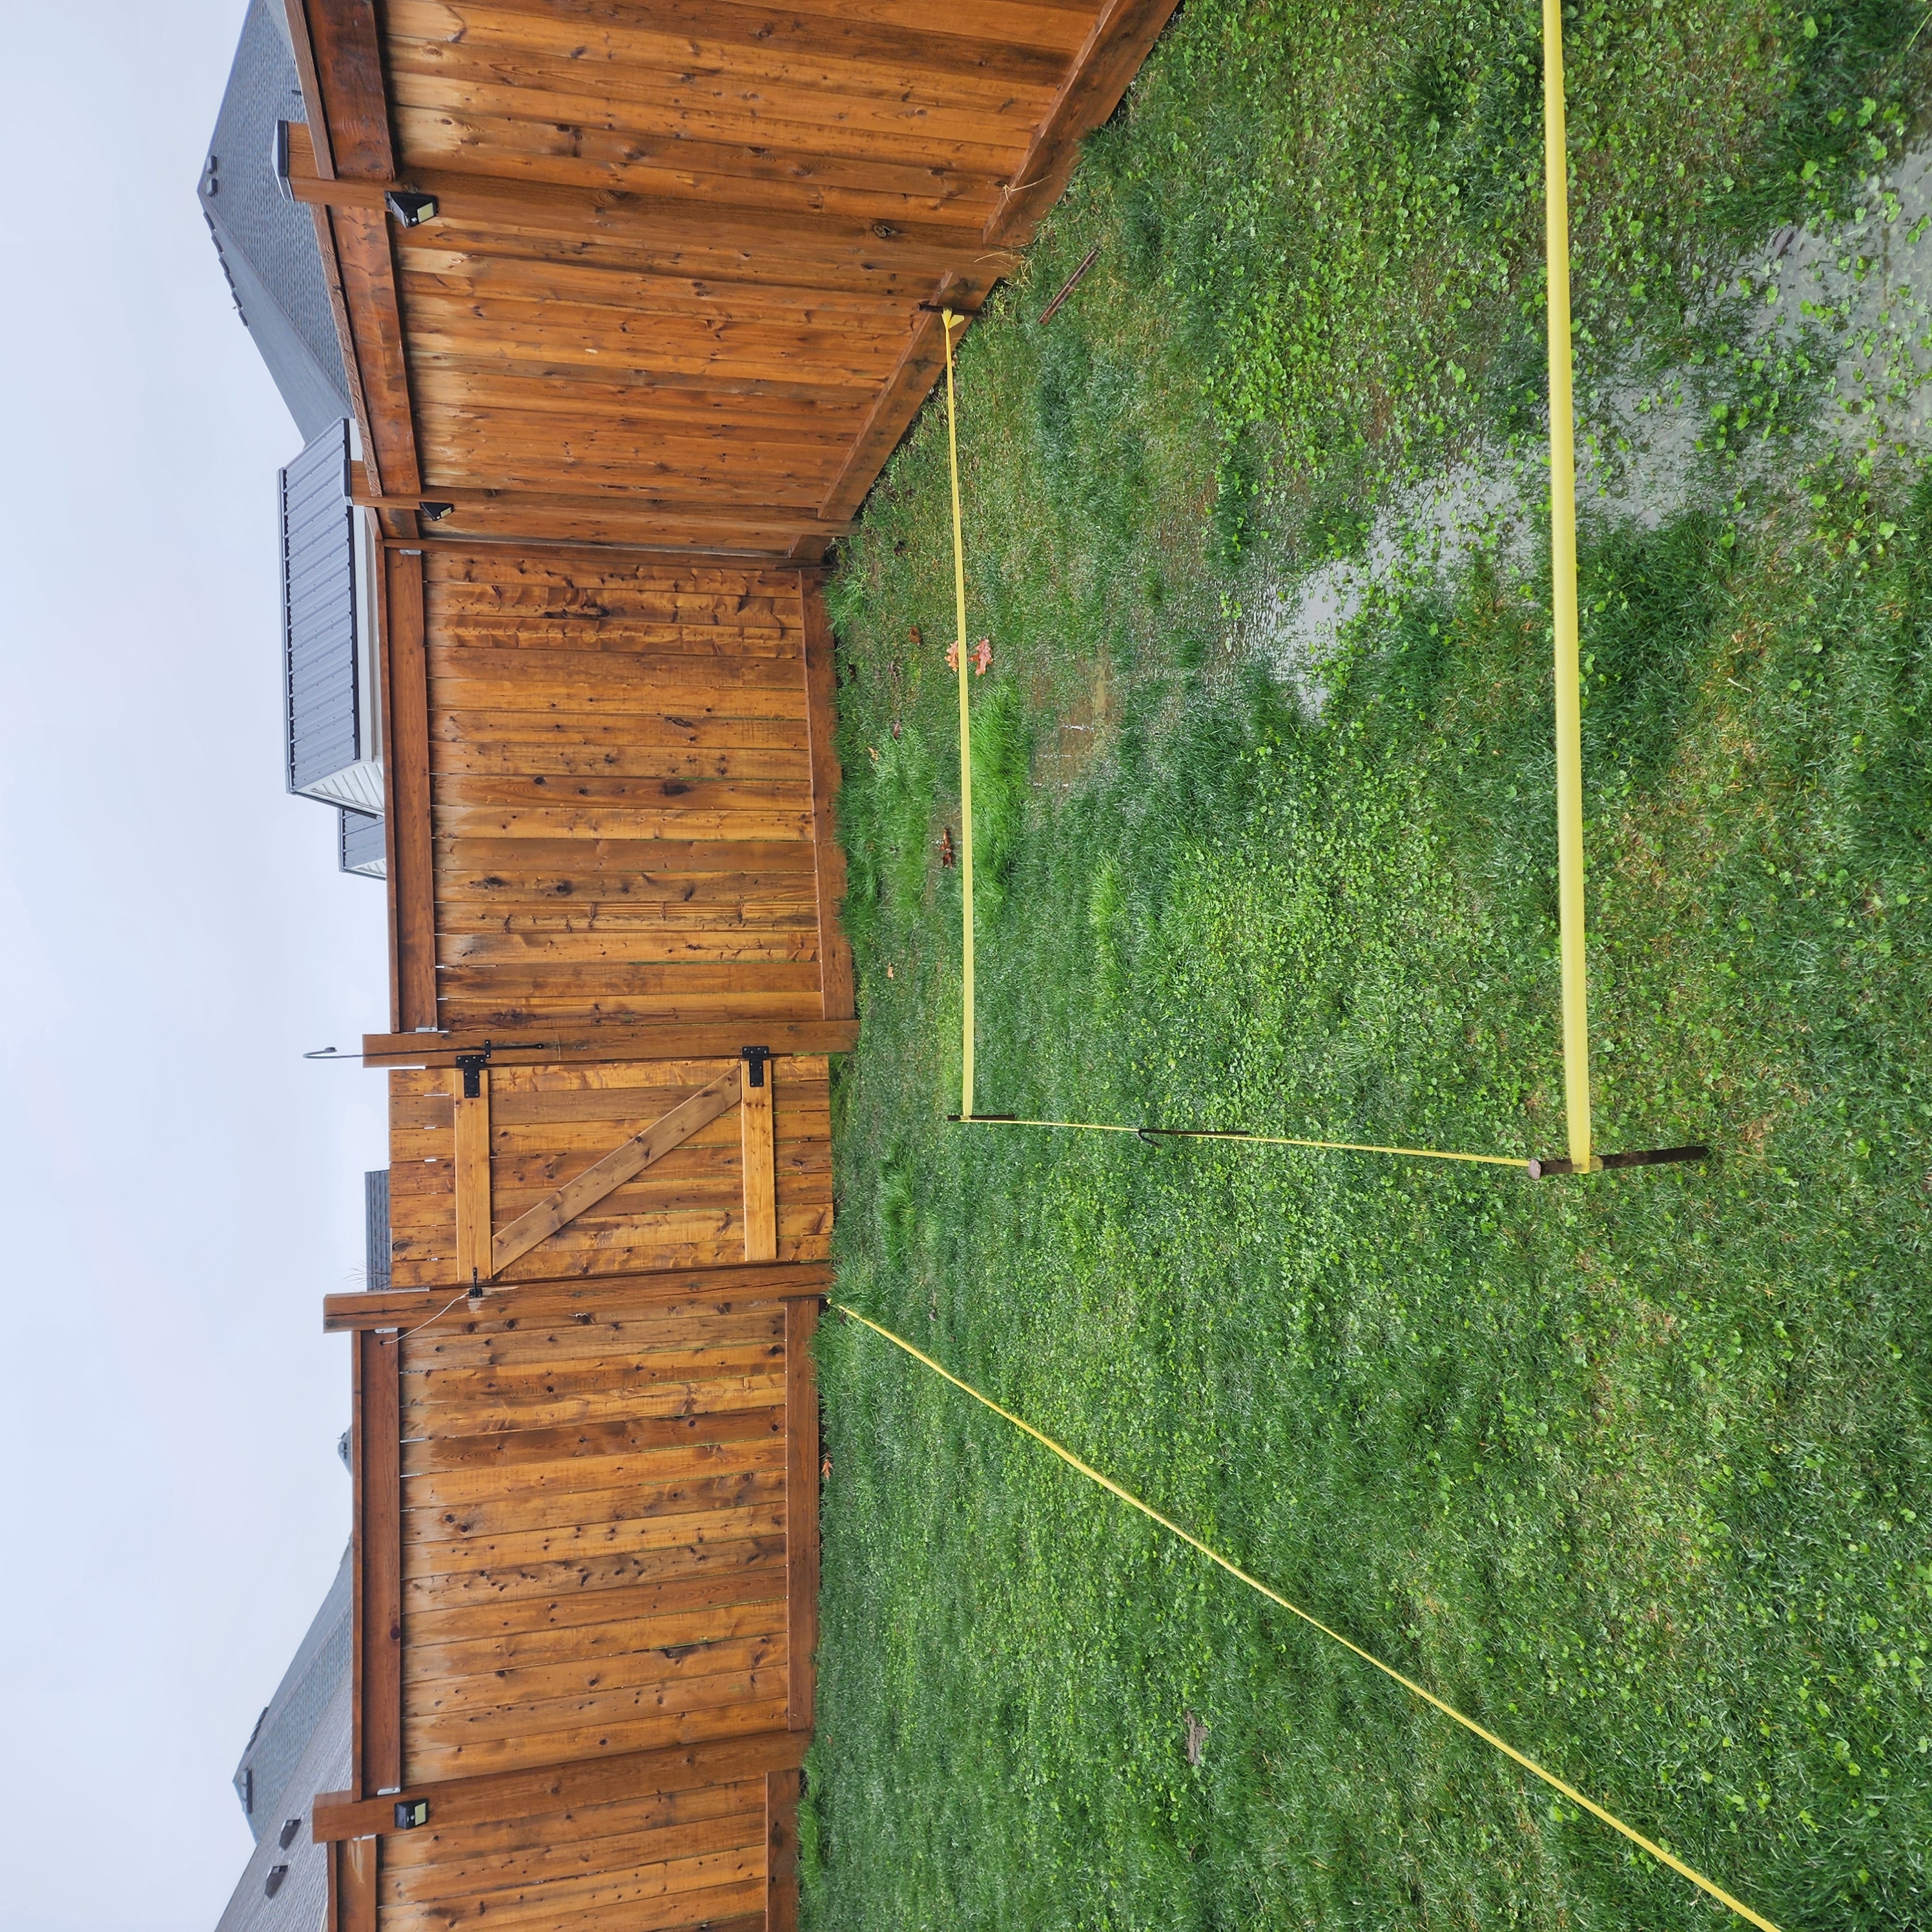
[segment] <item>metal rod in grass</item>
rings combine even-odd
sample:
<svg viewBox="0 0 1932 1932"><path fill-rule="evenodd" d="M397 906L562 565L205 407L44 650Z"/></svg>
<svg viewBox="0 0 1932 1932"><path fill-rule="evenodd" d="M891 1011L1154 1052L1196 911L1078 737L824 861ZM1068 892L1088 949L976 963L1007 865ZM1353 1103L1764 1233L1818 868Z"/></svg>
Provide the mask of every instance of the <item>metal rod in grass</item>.
<svg viewBox="0 0 1932 1932"><path fill-rule="evenodd" d="M1150 1145L1166 1139L1203 1140L1496 1166L1522 1171L1532 1178L1552 1178L1576 1172L1568 1159L1509 1156L1388 1144L1347 1143L1241 1130L1168 1127L1054 1120L982 1113L946 1117L950 1123L1130 1135ZM1696 1144L1670 1148L1639 1150L1598 1156L1592 1171L1702 1161L1712 1152L1707 1144Z"/></svg>
<svg viewBox="0 0 1932 1932"><path fill-rule="evenodd" d="M1100 251L1100 244L1096 242L1092 245L1065 283L1042 311L1039 318L1040 325L1043 326L1050 321L1093 266Z"/></svg>

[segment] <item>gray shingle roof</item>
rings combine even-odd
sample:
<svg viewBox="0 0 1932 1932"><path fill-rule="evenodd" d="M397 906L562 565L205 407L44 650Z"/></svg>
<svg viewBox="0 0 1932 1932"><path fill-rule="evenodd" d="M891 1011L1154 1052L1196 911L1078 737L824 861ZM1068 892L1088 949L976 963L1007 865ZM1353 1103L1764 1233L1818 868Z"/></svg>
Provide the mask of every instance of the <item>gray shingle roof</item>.
<svg viewBox="0 0 1932 1932"><path fill-rule="evenodd" d="M217 1928L217 1932L321 1932L326 1920L327 1875L326 1848L312 1843L310 1811L315 1792L346 1788L350 1772L350 1682L345 1648L343 1670L333 1682L305 1748L291 1768L283 1804L265 1822L265 1828ZM266 1891L269 1876L277 1866L286 1867L272 1898ZM286 1849L279 1843L282 1828L291 1820L296 1826Z"/></svg>
<svg viewBox="0 0 1932 1932"><path fill-rule="evenodd" d="M310 212L284 195L275 175L273 144L278 122L307 119L280 8L269 0L251 0L199 186L200 201L243 320L306 441L328 424L351 415L346 378Z"/></svg>
<svg viewBox="0 0 1932 1932"><path fill-rule="evenodd" d="M352 1575L351 1553L345 1549L338 1574L244 1750L234 1780L257 1843L217 1932L320 1932L327 1882L325 1853L310 1842L309 1813L316 1792L344 1788L350 1777ZM272 1898L266 1890L269 1874L278 1864L286 1867ZM279 1840L290 1820L296 1822L286 1847Z"/></svg>
<svg viewBox="0 0 1932 1932"><path fill-rule="evenodd" d="M308 1793L292 1793L291 1778L338 1687L349 1678L350 1662L352 1569L350 1552L345 1550L337 1575L242 1754L233 1780L257 1840L274 1834L290 1812L286 1804L305 1805Z"/></svg>

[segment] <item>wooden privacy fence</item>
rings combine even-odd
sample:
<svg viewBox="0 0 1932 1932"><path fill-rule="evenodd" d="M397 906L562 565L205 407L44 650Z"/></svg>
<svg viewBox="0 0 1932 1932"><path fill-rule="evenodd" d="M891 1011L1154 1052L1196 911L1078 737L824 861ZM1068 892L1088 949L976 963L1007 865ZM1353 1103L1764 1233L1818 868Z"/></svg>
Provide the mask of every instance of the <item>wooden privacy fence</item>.
<svg viewBox="0 0 1932 1932"><path fill-rule="evenodd" d="M839 929L833 663L818 574L940 370L942 309L974 314L1066 182L1083 135L1112 112L1175 0L804 0L790 9L709 0L286 0L306 121L284 130L288 191L312 212L358 419L351 492L374 525L391 971L388 1024L364 1048L391 1082L391 1288L328 1299L326 1323L355 1340L355 1784L317 1801L313 1823L331 1850L332 1932L494 1925L584 1932L794 1925L799 1767L812 1719L819 1432L808 1341L828 1273L833 1204L828 1060L856 1039L852 965Z"/></svg>
<svg viewBox="0 0 1932 1932"><path fill-rule="evenodd" d="M398 1031L430 1027L454 1036L542 1038L544 1030L649 1020L850 1018L851 964L836 918L844 876L832 824L836 784L830 640L815 582L793 572L701 567L650 558L468 553L440 544L389 555L391 783L401 814L392 828L395 947L392 1011Z"/></svg>

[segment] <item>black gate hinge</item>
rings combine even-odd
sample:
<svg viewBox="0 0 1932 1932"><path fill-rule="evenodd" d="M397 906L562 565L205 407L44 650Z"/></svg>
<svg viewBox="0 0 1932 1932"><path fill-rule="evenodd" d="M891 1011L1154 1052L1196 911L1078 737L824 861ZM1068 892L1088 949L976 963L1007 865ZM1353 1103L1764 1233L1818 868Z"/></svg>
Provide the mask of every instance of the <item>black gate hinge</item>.
<svg viewBox="0 0 1932 1932"><path fill-rule="evenodd" d="M491 1042L486 1041L480 1051L458 1053L454 1057L454 1064L463 1076L463 1096L466 1099L481 1098L481 1072L490 1063L493 1049Z"/></svg>

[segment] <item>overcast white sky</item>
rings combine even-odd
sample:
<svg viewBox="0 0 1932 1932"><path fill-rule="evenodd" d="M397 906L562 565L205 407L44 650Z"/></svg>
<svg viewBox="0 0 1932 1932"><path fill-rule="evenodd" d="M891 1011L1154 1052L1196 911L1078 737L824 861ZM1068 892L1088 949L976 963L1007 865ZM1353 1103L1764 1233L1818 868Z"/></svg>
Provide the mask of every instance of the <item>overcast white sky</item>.
<svg viewBox="0 0 1932 1932"><path fill-rule="evenodd" d="M0 1571L0 1927L20 1932L209 1932L238 1875L250 1841L228 1780L253 1724L329 1582L348 1530L349 1483L334 1450L348 1413L346 1347L319 1333L321 1295L360 1280L362 1171L386 1161L380 1078L300 1055L387 1024L382 888L336 872L334 814L283 790L274 472L300 440L234 311L194 192L246 0L0 0L0 110L7 269L0 305L0 1150L9 1238L0 1437L6 1496Z"/></svg>

